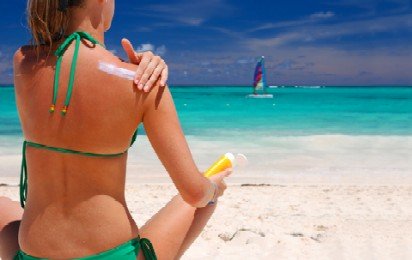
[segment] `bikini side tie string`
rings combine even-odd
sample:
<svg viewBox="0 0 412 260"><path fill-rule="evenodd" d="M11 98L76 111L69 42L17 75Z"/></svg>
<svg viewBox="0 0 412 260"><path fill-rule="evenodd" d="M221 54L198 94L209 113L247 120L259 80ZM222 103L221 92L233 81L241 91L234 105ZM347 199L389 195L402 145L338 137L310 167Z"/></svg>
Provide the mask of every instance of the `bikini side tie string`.
<svg viewBox="0 0 412 260"><path fill-rule="evenodd" d="M149 239L145 238L140 238L139 236L139 243L143 253L146 260L157 260L157 256L156 255L152 244Z"/></svg>

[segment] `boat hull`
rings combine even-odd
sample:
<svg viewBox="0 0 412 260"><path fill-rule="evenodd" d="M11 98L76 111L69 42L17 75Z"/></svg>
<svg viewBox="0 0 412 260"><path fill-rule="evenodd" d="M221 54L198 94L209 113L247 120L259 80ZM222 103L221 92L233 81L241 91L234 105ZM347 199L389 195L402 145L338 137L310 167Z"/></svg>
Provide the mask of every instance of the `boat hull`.
<svg viewBox="0 0 412 260"><path fill-rule="evenodd" d="M273 94L250 94L245 97L250 98L256 98L260 99L265 98L273 98Z"/></svg>

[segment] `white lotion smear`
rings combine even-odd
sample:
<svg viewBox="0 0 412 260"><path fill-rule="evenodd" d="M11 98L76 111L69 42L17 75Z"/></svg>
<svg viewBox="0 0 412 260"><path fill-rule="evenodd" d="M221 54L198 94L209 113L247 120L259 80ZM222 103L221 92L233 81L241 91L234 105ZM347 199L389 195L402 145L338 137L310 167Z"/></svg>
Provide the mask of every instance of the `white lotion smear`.
<svg viewBox="0 0 412 260"><path fill-rule="evenodd" d="M115 65L108 63L100 61L99 60L99 64L98 69L111 75L117 76L125 79L132 80L134 79L135 75L135 71L130 70L122 68L116 67Z"/></svg>

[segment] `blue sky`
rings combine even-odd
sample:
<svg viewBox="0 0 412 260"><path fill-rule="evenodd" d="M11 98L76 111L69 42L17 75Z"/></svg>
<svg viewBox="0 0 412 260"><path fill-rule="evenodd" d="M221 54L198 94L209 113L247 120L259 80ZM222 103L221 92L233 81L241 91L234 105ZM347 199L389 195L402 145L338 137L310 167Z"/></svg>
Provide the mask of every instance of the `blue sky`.
<svg viewBox="0 0 412 260"><path fill-rule="evenodd" d="M119 56L124 57L120 44L121 37L128 37L139 50L152 50L163 56L170 67L170 84L251 84L256 58L261 55L266 56L266 67L269 83L277 85L370 85L383 84L412 85L412 5L410 0L342 0L330 1L310 0L302 1L292 0L284 1L262 0L258 1L242 0L167 0L162 1L146 0L118 0L112 29L107 34L106 45ZM0 83L12 83L12 69L11 58L14 51L18 46L29 43L30 38L25 21L25 0L1 1L2 18L0 22Z"/></svg>

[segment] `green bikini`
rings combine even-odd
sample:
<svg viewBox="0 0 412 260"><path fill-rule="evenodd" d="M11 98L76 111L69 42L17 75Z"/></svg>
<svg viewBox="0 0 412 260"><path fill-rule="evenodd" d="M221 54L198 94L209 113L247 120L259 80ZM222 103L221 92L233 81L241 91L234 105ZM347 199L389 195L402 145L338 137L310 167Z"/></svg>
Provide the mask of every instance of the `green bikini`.
<svg viewBox="0 0 412 260"><path fill-rule="evenodd" d="M86 39L95 45L100 43L90 35L84 32L76 32L68 36L56 51L55 54L58 57L56 67L53 91L52 105L50 107L50 113L54 113L56 105L61 65L64 53L73 41L75 41L75 48L71 68L67 92L65 102L61 112L63 116L67 113L69 106L74 84L75 74L80 44L82 39ZM136 258L140 250L142 250L146 260L156 260L157 258L152 245L148 239L138 237L130 240L112 249L93 255L75 259L122 259L127 260ZM29 141L23 141L22 160L20 179L20 202L22 207L24 208L27 197L27 174L26 151L26 147L28 146L40 149L44 149L56 152L73 154L75 155L93 157L117 157L125 154L127 150L119 153L109 154L103 154L86 152L50 146ZM46 259L31 256L21 251L19 251L14 259L17 260L22 260L26 259L30 260L41 259ZM132 138L130 146L133 144L137 136L137 129Z"/></svg>
<svg viewBox="0 0 412 260"><path fill-rule="evenodd" d="M80 258L73 258L80 260L136 260L139 251L142 250L146 260L153 260L157 259L152 246L149 240L145 238L138 237L128 241L116 247L106 251L93 255ZM15 257L14 260L35 260L42 259L46 260L46 258L40 258L28 255L20 250Z"/></svg>

